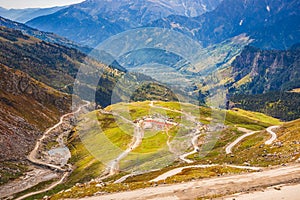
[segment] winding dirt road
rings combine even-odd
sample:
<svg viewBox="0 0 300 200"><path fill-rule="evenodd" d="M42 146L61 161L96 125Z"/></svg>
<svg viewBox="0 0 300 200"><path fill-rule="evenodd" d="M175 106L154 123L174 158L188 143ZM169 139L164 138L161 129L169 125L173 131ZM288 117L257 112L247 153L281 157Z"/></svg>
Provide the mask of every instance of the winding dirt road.
<svg viewBox="0 0 300 200"><path fill-rule="evenodd" d="M92 197L86 197L82 199L89 200L129 200L133 199L138 200L166 199L179 200L187 200L194 199L200 196L217 195L225 195L229 193L235 193L243 191L250 190L254 188L260 188L285 183L294 180L300 180L300 164L295 164L290 166L271 169L267 169L259 172L235 175L206 179L171 185L158 185L160 186L130 191L122 192Z"/></svg>
<svg viewBox="0 0 300 200"><path fill-rule="evenodd" d="M61 179L57 182L54 183L50 186L42 190L30 193L20 197L15 200L21 200L31 196L36 195L41 193L46 192L52 189L63 182L64 181L66 177L68 177L70 172L67 172L66 174L65 172Z"/></svg>
<svg viewBox="0 0 300 200"><path fill-rule="evenodd" d="M70 116L74 115L78 113L85 107L89 106L90 104L90 102L85 101L86 104L85 104L81 106L75 111L71 113L66 114L61 117L59 122L47 130L40 139L39 138L35 146L35 147L28 156L27 159L33 163L35 164L49 167L51 169L57 170L61 172L67 171L59 166L47 163L40 160L36 158L38 150L43 140L54 130L60 126L64 123L64 119Z"/></svg>
<svg viewBox="0 0 300 200"><path fill-rule="evenodd" d="M55 182L51 185L45 189L30 193L17 198L17 200L21 200L34 195L49 191L64 181L66 177L68 177L71 172L72 166L67 164L68 168L64 169L59 166L58 166L44 162L41 161L36 158L37 152L43 140L54 130L63 124L65 118L76 114L80 112L83 108L89 106L90 102L85 101L84 100L85 104L81 106L75 111L71 113L66 114L61 117L59 122L55 125L48 129L44 134L37 142L34 149L32 151L28 156L28 160L35 164L42 166L44 166L56 171L64 172L63 176L56 182Z"/></svg>
<svg viewBox="0 0 300 200"><path fill-rule="evenodd" d="M232 148L235 146L245 138L261 131L252 131L254 132L250 132L243 135L238 138L232 143L226 147L225 152L226 150L226 154L231 154L232 152ZM277 137L276 133L271 130L275 129L280 127L278 126L271 126L266 129L267 132L271 134L271 138L264 143L267 145L271 145L277 138Z"/></svg>
<svg viewBox="0 0 300 200"><path fill-rule="evenodd" d="M180 158L180 159L189 164L193 163L194 161L191 160L186 158L187 157L196 153L199 152L198 141L199 136L200 138L200 132L198 129L195 134L196 134L192 139L192 141L191 141L194 148L194 150L188 153L184 154L178 157Z"/></svg>
<svg viewBox="0 0 300 200"><path fill-rule="evenodd" d="M125 158L128 154L140 145L142 141L144 136L144 132L141 126L142 120L141 120L137 123L136 124L122 116L116 113L108 113L104 112L102 113L108 114L112 114L119 117L125 121L133 125L134 127L134 133L132 141L128 148L117 157L117 158L110 162L110 163L108 166L109 176L116 174L119 170L119 164L121 160Z"/></svg>
<svg viewBox="0 0 300 200"><path fill-rule="evenodd" d="M245 138L259 132L260 131L252 131L254 132L250 132L243 135L238 138L233 142L227 146L225 150L226 152L226 154L231 154L232 152L232 148L235 146Z"/></svg>
<svg viewBox="0 0 300 200"><path fill-rule="evenodd" d="M271 135L271 138L269 140L264 143L267 145L271 145L277 138L277 137L276 133L271 130L279 128L279 126L272 126L266 129L268 133L272 134Z"/></svg>
<svg viewBox="0 0 300 200"><path fill-rule="evenodd" d="M209 165L195 165L182 167L173 169L161 175L150 181L151 182L156 182L164 180L177 174L182 172L184 169L197 168L206 168L218 166L230 167L234 168L243 169L247 169L257 171L261 170L263 168L257 167L240 166L232 165L223 165L215 164L211 164Z"/></svg>
<svg viewBox="0 0 300 200"><path fill-rule="evenodd" d="M189 164L193 163L195 161L185 158L198 152L199 152L199 148L197 142L198 144L198 139L200 136L199 126L198 122L199 123L196 119L196 117L189 114L185 112L171 109L158 106L156 106L154 105L154 101L151 101L149 105L151 106L149 107L157 108L170 111L179 113L185 115L186 119L196 124L196 127L193 129L196 130L195 135L191 140L191 143L194 149L192 150L194 151L189 152L179 156L180 159L185 162ZM170 146L169 143L167 143L169 147L170 150Z"/></svg>
<svg viewBox="0 0 300 200"><path fill-rule="evenodd" d="M3 199L4 197L8 197L20 192L26 190L35 186L42 182L43 182L55 179L55 178L59 178L58 174L53 172L53 170L40 168L36 167L33 167L33 170L26 173L24 176L10 182L4 185L1 185L0 190L0 199Z"/></svg>

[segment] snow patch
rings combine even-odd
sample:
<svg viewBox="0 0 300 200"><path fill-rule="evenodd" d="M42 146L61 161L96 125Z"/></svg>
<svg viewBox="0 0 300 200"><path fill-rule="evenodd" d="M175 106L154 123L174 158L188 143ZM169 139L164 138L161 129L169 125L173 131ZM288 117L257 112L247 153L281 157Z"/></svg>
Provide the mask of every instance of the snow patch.
<svg viewBox="0 0 300 200"><path fill-rule="evenodd" d="M170 24L172 28L176 28L180 29L181 28L180 24L172 22L170 23L172 24Z"/></svg>
<svg viewBox="0 0 300 200"><path fill-rule="evenodd" d="M244 21L245 20L240 20L239 25L242 26Z"/></svg>
<svg viewBox="0 0 300 200"><path fill-rule="evenodd" d="M201 4L202 7L205 12L207 12L207 6L203 4Z"/></svg>

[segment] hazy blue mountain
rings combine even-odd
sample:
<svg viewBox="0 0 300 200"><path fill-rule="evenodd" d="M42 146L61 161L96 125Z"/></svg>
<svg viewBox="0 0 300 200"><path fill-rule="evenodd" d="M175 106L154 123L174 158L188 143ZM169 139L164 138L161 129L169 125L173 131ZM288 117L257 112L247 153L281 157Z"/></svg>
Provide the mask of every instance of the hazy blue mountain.
<svg viewBox="0 0 300 200"><path fill-rule="evenodd" d="M27 25L28 25L43 31L52 32L84 45L90 46L92 47L98 44L102 41L109 37L118 33L124 30L118 23L113 23L103 18L97 16L93 17L88 13L73 6L68 8L61 10L53 14L46 16L39 17L28 22Z"/></svg>
<svg viewBox="0 0 300 200"><path fill-rule="evenodd" d="M28 21L37 17L51 14L56 12L66 7L61 7L43 8L37 8L19 9L7 9L0 7L0 16L18 22L24 23Z"/></svg>
<svg viewBox="0 0 300 200"><path fill-rule="evenodd" d="M172 15L179 15L191 17L197 16L214 9L222 0L215 0L211 1L205 0L190 1L184 0L174 0L170 1L164 0L116 0L112 1L108 0L87 0L85 2L71 6L50 15L38 17L28 22L27 24L40 30L56 33L84 45L95 46L107 38L125 30L138 27L143 26L155 20Z"/></svg>
<svg viewBox="0 0 300 200"><path fill-rule="evenodd" d="M36 29L34 29L24 24L20 23L1 17L0 18L0 26L2 26L16 30L18 30L27 35L29 35L38 38L47 42L55 43L60 44L65 46L79 49L85 52L86 50L87 52L88 48L82 47L67 39L55 34L47 32L40 31Z"/></svg>
<svg viewBox="0 0 300 200"><path fill-rule="evenodd" d="M300 15L299 17L300 2L296 0L282 0L274 1L248 0L244 1L230 0L224 0L216 9L211 12L206 13L201 16L193 18L189 18L181 16L168 16L170 17L160 19L151 23L150 26L170 28L192 36L201 42L205 46L218 43L235 36L245 33L254 39L253 45L264 48L274 48L285 49L300 41Z"/></svg>

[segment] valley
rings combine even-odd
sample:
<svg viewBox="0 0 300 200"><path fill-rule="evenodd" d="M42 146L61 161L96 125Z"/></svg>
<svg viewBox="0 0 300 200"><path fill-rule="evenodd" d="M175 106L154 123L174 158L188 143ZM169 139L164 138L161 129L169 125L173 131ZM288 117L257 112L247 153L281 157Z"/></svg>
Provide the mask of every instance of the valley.
<svg viewBox="0 0 300 200"><path fill-rule="evenodd" d="M144 102L127 104L122 103L110 106L104 110L96 111L81 116L76 130L70 138L81 137L81 142L68 143L73 157L82 157L77 162L71 161L74 169L67 180L78 181L90 177L90 170L100 170L97 177L93 172L94 179L84 184L79 184L54 196L50 199L80 197L118 191L128 188L134 189L150 187L154 184L166 184L183 182L187 183L197 177L201 179L218 175L214 173L223 174L218 176L231 178L230 174L246 174L250 172L269 170L267 166L281 164L274 160L269 160L269 155L265 157L259 153L251 160L235 160L236 153L226 151L233 141L237 149L247 141L251 141L254 134L264 134L267 127L270 135L266 134L261 142L266 145L263 150L268 152L267 148L272 149L281 155L285 155L283 146L293 149L289 144L282 144L278 147L278 140L282 141L282 137L290 137L290 132L278 134L275 142L271 135L273 129L272 125L281 123L279 121L262 115L240 110L230 111L224 119L224 126L210 124L208 117L210 108L198 107L202 114L200 118L194 116L197 107L190 104L171 103L148 101ZM202 148L213 141L211 139L205 140L201 135L213 135L219 132L219 138L229 137L228 143L218 144L213 147L212 151L220 154L208 155L199 158L195 155L203 152ZM260 119L260 121L252 122L253 129L262 130L253 132L245 139L239 139L238 136L244 136L245 127L249 128L250 119ZM191 128L187 135L183 135L179 132L174 132L174 127L185 129L187 124L195 124L195 128ZM282 156L282 163L298 161L300 152L298 151L293 158ZM230 125L233 119L229 116L234 113L240 121L239 128ZM267 165L255 163L262 158L271 163ZM89 152L78 152L82 142ZM258 144L253 143L247 149L255 152ZM298 122L284 125L275 131L285 129ZM119 127L117 130L108 120L115 120ZM87 174L77 171L78 167L82 170L88 168ZM181 152L176 143L177 139L182 146ZM103 157L103 151L109 151L110 153ZM165 132L166 136L160 135L161 131ZM116 198L118 194L107 196ZM266 121L273 121L273 124L267 124ZM129 106L129 113L124 112ZM97 131L99 123L101 130ZM191 153L185 153L188 148ZM164 160L159 159L163 154ZM200 136L196 130L201 131ZM224 155L223 160L219 157ZM96 157L101 163L95 160ZM292 136L297 138L297 134ZM136 169L128 171L126 169ZM85 126L80 125L82 122ZM165 113L167 117L163 117Z"/></svg>
<svg viewBox="0 0 300 200"><path fill-rule="evenodd" d="M31 0L27 0L22 9L8 9L0 1L0 199L10 200L113 199L280 199L295 199L299 196L300 166L300 39L299 0L262 1L214 0L86 0L72 3L62 0L60 6L54 2L43 2L45 7L30 8L36 4ZM11 0L6 5L15 6Z"/></svg>

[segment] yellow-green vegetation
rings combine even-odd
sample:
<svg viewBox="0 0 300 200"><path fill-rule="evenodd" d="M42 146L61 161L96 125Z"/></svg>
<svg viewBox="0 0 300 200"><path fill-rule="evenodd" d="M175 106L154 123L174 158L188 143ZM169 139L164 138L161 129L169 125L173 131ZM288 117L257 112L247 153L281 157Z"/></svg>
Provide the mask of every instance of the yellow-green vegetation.
<svg viewBox="0 0 300 200"><path fill-rule="evenodd" d="M274 125L281 124L280 120L270 117L261 113L242 110L243 109L235 109L227 111L221 110L216 110L206 107L189 104L174 102L155 102L155 105L171 109L185 113L197 117L194 118L207 125L213 118L218 118L221 123L222 121L227 125L247 128L251 130L261 130L269 126Z"/></svg>
<svg viewBox="0 0 300 200"><path fill-rule="evenodd" d="M123 117L131 121L133 121L140 118L148 115L151 113L149 103L151 103L147 101L145 102L134 102L129 104L127 103L120 103L109 106L105 109L105 110L114 112Z"/></svg>
<svg viewBox="0 0 300 200"><path fill-rule="evenodd" d="M146 137L142 142L137 148L132 151L135 153L147 153L156 152L160 150L166 146L166 141L168 140L168 136L166 132L162 131L161 131L150 137Z"/></svg>
<svg viewBox="0 0 300 200"><path fill-rule="evenodd" d="M295 161L295 160L299 159L300 153L300 140L299 142L300 134L300 119L295 121L283 124L279 129L272 130L277 133L277 140L273 144L269 145L265 145L264 142L270 138L270 134L265 131L261 131L257 133L246 138L239 143L235 146L234 155L226 155L225 152L226 143L222 144L218 141L216 146L204 157L200 157L196 154L191 157L196 160L200 163L205 163L209 162L218 163L229 163L236 164L240 165L246 162L254 166L260 166L265 167L271 165L278 165ZM221 133L221 137L226 137L227 134Z"/></svg>
<svg viewBox="0 0 300 200"><path fill-rule="evenodd" d="M281 123L280 120L276 119L260 113L247 111L239 109L235 109L227 111L226 116L225 124L227 125L241 127L246 128L250 130L262 130L272 125L277 125Z"/></svg>
<svg viewBox="0 0 300 200"><path fill-rule="evenodd" d="M245 76L240 80L234 84L235 87L239 87L251 81L252 81L250 74L249 74Z"/></svg>
<svg viewBox="0 0 300 200"><path fill-rule="evenodd" d="M68 182L70 186L79 182L79 183L83 183L92 179L98 177L102 174L105 169L105 167L97 158L93 156L81 141L77 134L77 132L75 132L69 140L69 146L72 156L70 162L75 168L75 169L72 173L68 179Z"/></svg>
<svg viewBox="0 0 300 200"><path fill-rule="evenodd" d="M172 119L176 122L183 124L192 128L196 126L190 119L193 115L195 120L204 120L207 124L211 119L212 115L221 119L226 113L226 117L223 122L229 126L225 131L211 132L208 137L201 136L202 143L204 143L201 147L201 152L209 158L224 154L224 147L244 133L237 130L237 127L243 127L252 130L263 130L267 127L280 123L280 121L259 113L245 111L240 109L231 110L227 112L220 110L213 110L210 108L175 102L155 102L154 107L150 106L150 101L145 102L121 103L109 106L105 110L114 114L103 114L97 110L84 116L83 123L76 128L80 131L81 138L86 147L95 156L105 163L112 161L126 149L132 141L132 137L134 128L130 122L148 116L152 116L158 114ZM120 163L120 170L131 170L133 169L143 171L160 168L175 161L177 157L168 150L167 141L172 142L173 147L178 151L186 152L187 149L181 149L186 142L186 148L191 141L187 136L190 131L182 127L172 127L166 134L166 130L145 130L145 136L140 145L124 158ZM193 155L189 157L198 159L197 155ZM199 113L202 114L199 118Z"/></svg>
<svg viewBox="0 0 300 200"><path fill-rule="evenodd" d="M238 115L246 117L253 120L254 121L258 122L265 123L268 125L278 125L282 123L280 120L266 115L262 113L249 111L244 110L236 108L228 112L233 112L238 113Z"/></svg>
<svg viewBox="0 0 300 200"><path fill-rule="evenodd" d="M233 174L238 174L244 172L248 172L252 170L250 170L234 168L226 166L213 166L215 167L201 168L190 168L182 170L180 173L168 178L167 179L163 181L159 181L159 183L179 183L185 181L189 181L199 179L207 178L224 175Z"/></svg>
<svg viewBox="0 0 300 200"><path fill-rule="evenodd" d="M181 119L181 114L177 112L174 112L157 108L150 107L150 103L149 101L145 101L146 102L121 103L115 104L108 107L105 110L114 112L123 117L124 117L129 120L133 121L137 119L139 119L146 116L150 116L154 114L160 114L164 116L166 116L173 119ZM176 102L175 105L177 104Z"/></svg>
<svg viewBox="0 0 300 200"><path fill-rule="evenodd" d="M93 196L96 193L110 193L124 191L133 190L142 188L151 187L155 186L158 183L152 183L148 181L156 177L162 173L173 168L168 168L168 170L164 170L148 173L144 175L146 176L141 175L130 178L123 183L117 183L119 184L111 183L106 184L101 187L97 187L95 182L87 185L81 186L74 186L71 191L66 191L55 195L51 197L51 200L63 199L70 198L77 198L89 196ZM218 176L232 174L236 174L245 172L249 172L249 170L232 168L231 167L215 166L217 167L199 168L193 168L185 169L180 173L174 176L168 178L164 181L159 181L158 184L170 183L174 183L193 180Z"/></svg>
<svg viewBox="0 0 300 200"><path fill-rule="evenodd" d="M187 104L181 104L174 102L155 102L155 107L151 107L149 101L145 102L125 103L121 103L110 106L105 109L106 113L98 111L92 112L83 116L75 131L69 139L69 144L72 154L71 163L76 167L65 185L58 187L53 191L58 191L72 186L79 182L83 183L101 175L104 171L106 166L101 163L106 163L114 159L124 151L132 141L134 127L130 122L140 119L146 116L151 116L156 115L165 116L181 123L187 124L191 117L195 119L209 123L212 116L222 117L226 113L225 123L228 127L222 131L211 132L207 135L204 134L199 137L199 142L202 154L191 155L189 158L195 160L195 164L220 163L242 164L249 161L251 165L265 166L272 162L259 163L251 160L257 158L257 152L250 154L245 152L252 152L249 150L268 139L269 135L262 131L260 135L254 135L236 146L236 151L244 152L238 155L233 156L225 154L225 147L244 133L238 130L238 127L245 127L254 130L262 130L271 125L280 124L279 120L257 113L245 111L238 109L226 112L219 110ZM168 140L177 144L190 143L190 138L185 137L191 131L186 128L175 126L168 130L145 130L145 136L140 145L120 161L120 170L146 171L155 169L159 170L131 177L121 184L113 184L113 181L128 173L125 172L106 179L106 186L98 187L93 183L82 186L75 186L69 191L57 194L51 199L83 197L89 195L93 195L97 192L112 192L128 190L152 186L148 181L173 168L185 165L186 164L176 164L177 156L170 152L167 143ZM181 173L166 180L169 183L171 183L231 173L240 173L246 170L218 167L213 167L205 169L186 169ZM191 123L191 128L197 126ZM202 114L199 118L198 112Z"/></svg>
<svg viewBox="0 0 300 200"><path fill-rule="evenodd" d="M98 162L107 163L112 160L116 158L120 153L126 149L131 140L133 128L131 128L125 132L122 129L122 125L128 126L128 124L123 124L119 127L111 115L104 114L100 114L98 111L94 111L83 116L82 117L76 128L77 133L80 140L79 146L86 149L85 152L90 152L87 154L90 159L78 161L85 162L78 165L84 167L88 164L94 163L90 160L97 160ZM127 134L131 131L131 135ZM106 121L106 116L109 121ZM77 148L78 144L74 146Z"/></svg>
<svg viewBox="0 0 300 200"><path fill-rule="evenodd" d="M181 123L188 126L191 125L191 121L186 119L186 115L190 115L195 117L195 121L196 119L202 123L207 124L210 122L212 114L212 109L207 107L201 106L197 106L192 104L175 102L155 102L154 105L159 107L166 108L170 109L175 111L172 112L168 110L164 111L168 113L168 116L173 113L177 114L174 116L170 115L173 117L175 122Z"/></svg>
<svg viewBox="0 0 300 200"><path fill-rule="evenodd" d="M134 128L133 129L133 125L126 122L117 116L114 116L110 114L102 114L99 112L97 112L97 117L100 127L99 131L103 131L103 132L108 139L115 145L119 148L124 150L128 148L128 146L131 142ZM89 118L93 117L94 114L95 116L95 112L88 115L86 116ZM97 135L96 138L94 139L97 139Z"/></svg>

